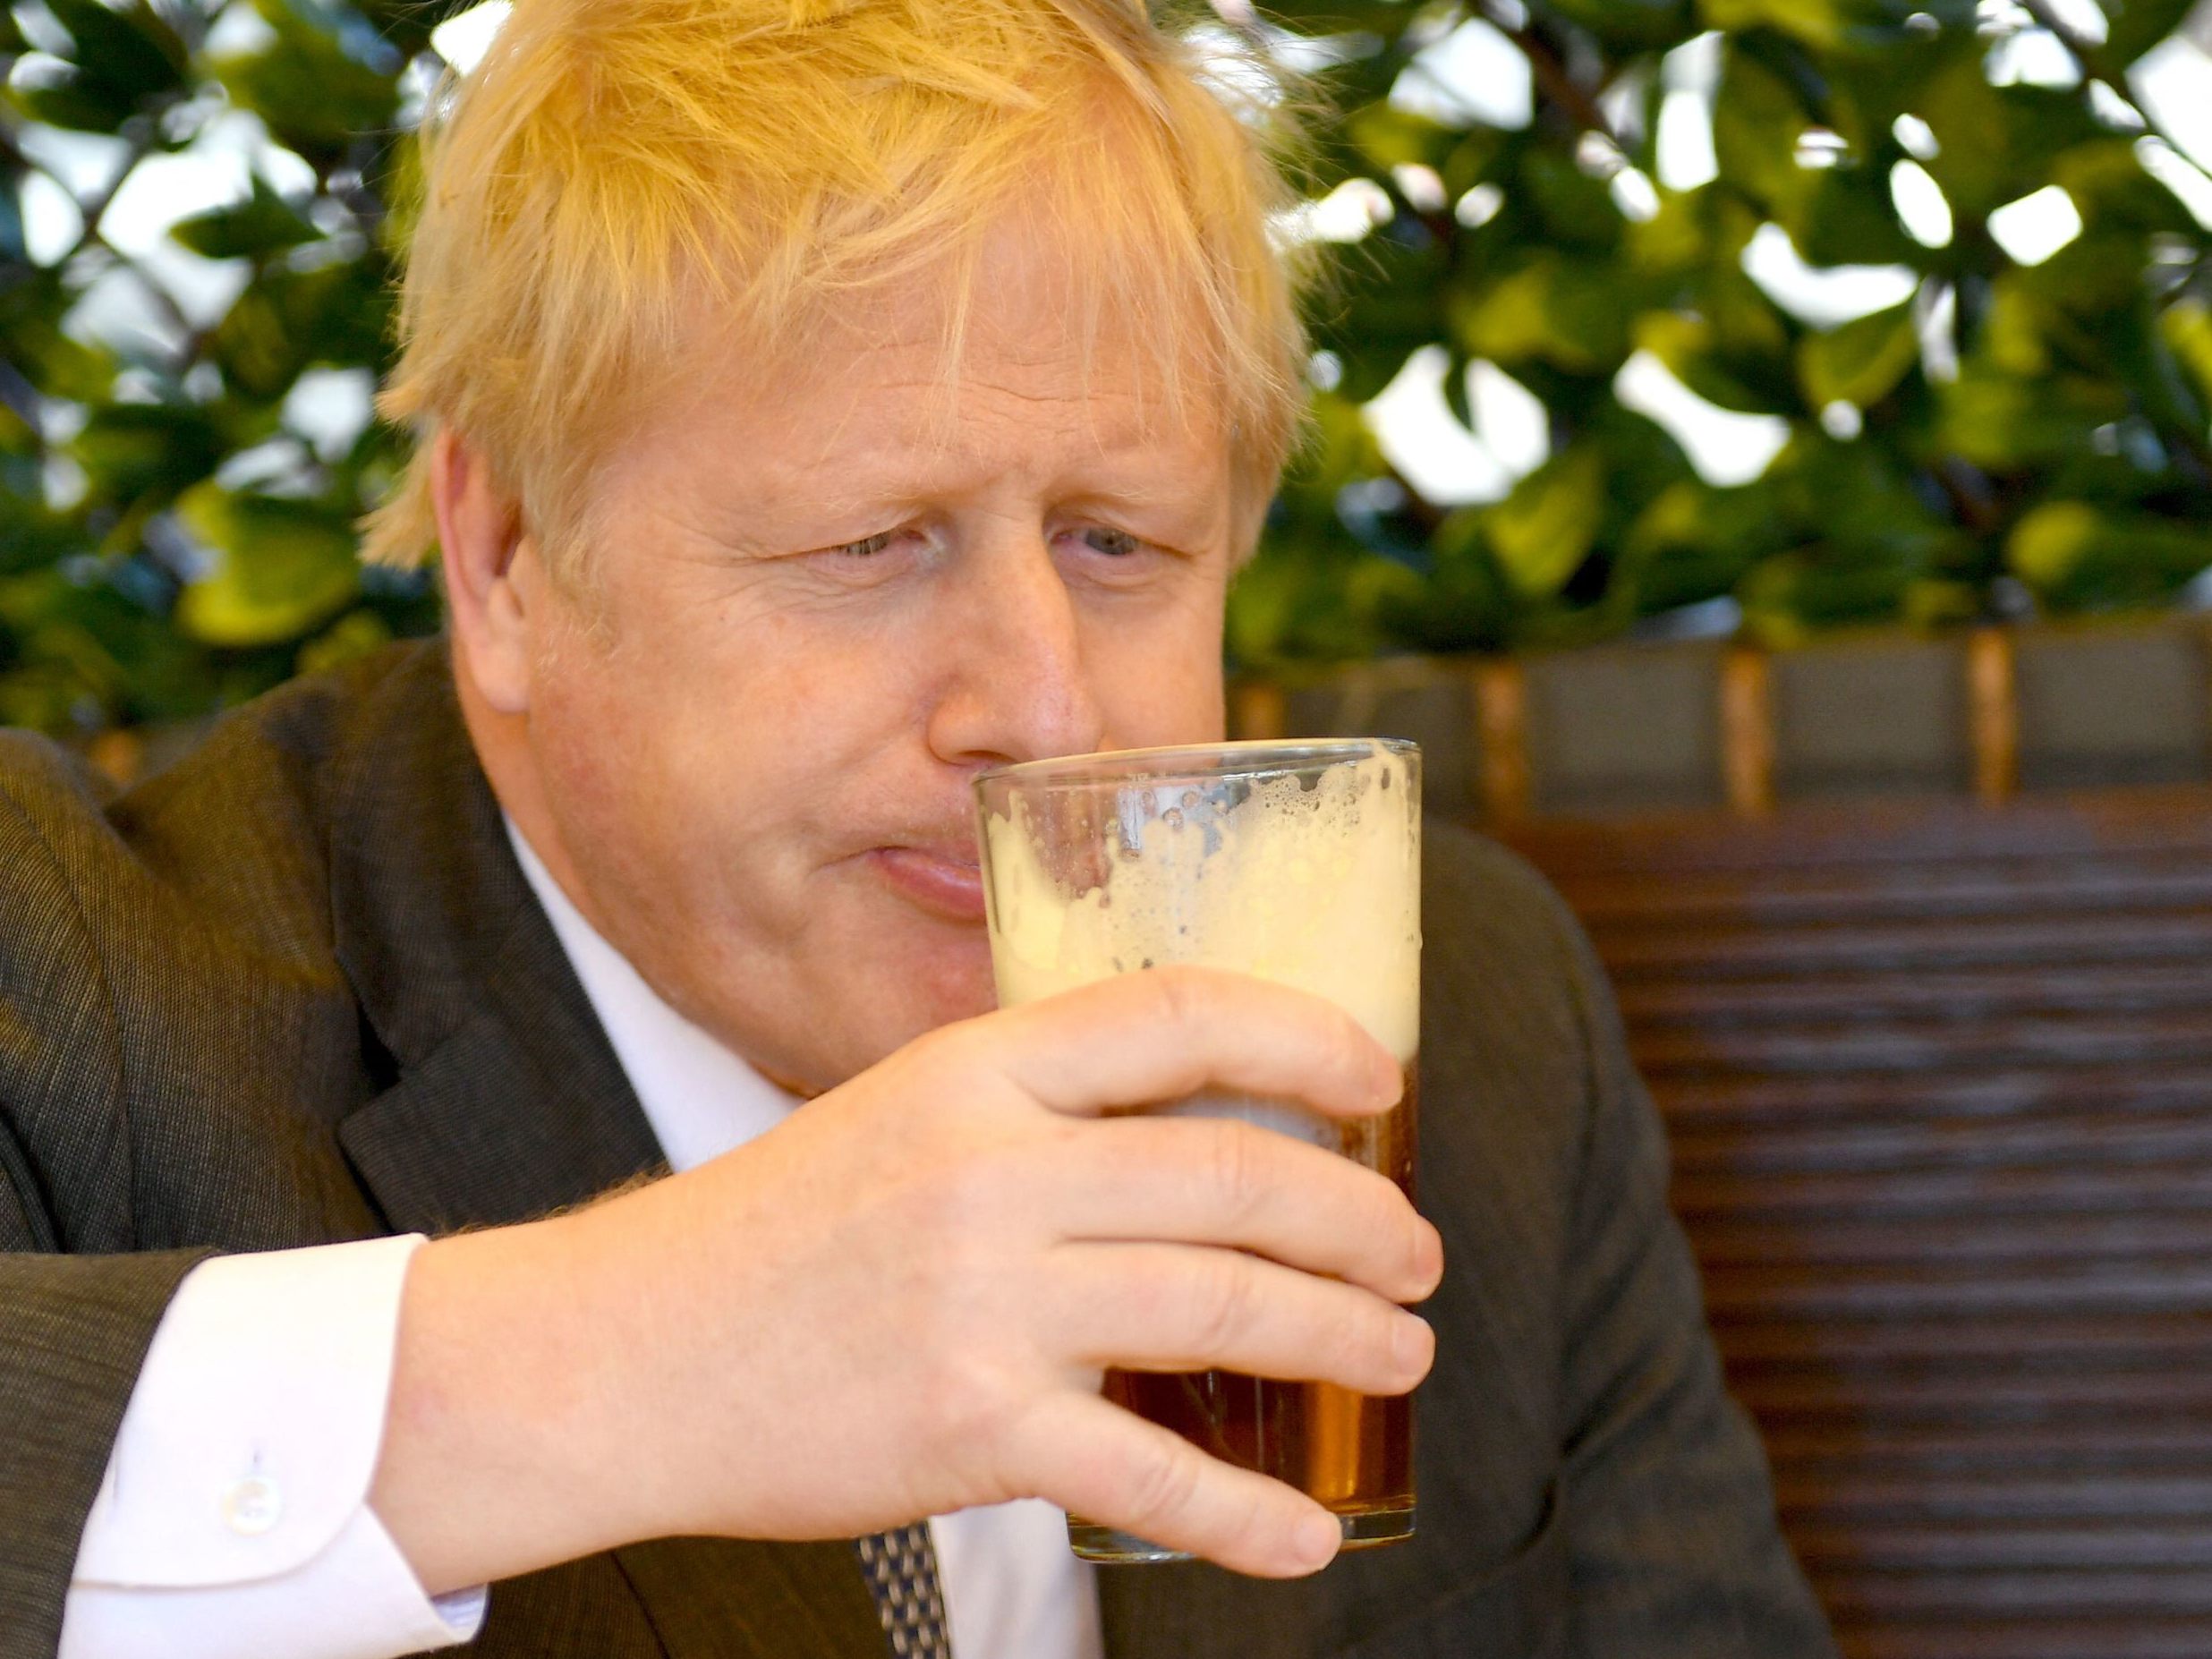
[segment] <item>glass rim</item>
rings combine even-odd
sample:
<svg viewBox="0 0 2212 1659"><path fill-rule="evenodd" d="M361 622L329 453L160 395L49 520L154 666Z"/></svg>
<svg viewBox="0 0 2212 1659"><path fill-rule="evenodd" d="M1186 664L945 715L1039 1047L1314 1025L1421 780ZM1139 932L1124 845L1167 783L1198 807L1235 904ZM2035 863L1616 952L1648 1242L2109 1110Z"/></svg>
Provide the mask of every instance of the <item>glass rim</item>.
<svg viewBox="0 0 2212 1659"><path fill-rule="evenodd" d="M1380 752L1418 760L1420 748L1414 740L1385 737L1346 737L1301 740L1249 739L1149 747L1053 757L993 766L979 773L971 782L979 794L987 785L1002 782L1052 787L1159 781L1187 778L1215 778L1266 776L1362 759Z"/></svg>

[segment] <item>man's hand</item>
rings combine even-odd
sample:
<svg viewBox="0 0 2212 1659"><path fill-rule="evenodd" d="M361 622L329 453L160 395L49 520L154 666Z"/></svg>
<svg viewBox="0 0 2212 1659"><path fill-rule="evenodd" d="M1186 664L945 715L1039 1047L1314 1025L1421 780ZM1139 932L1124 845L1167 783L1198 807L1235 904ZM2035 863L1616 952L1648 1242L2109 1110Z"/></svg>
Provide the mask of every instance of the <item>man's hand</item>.
<svg viewBox="0 0 2212 1659"><path fill-rule="evenodd" d="M1324 1565L1338 1546L1335 1519L1288 1485L1225 1465L1098 1396L1102 1369L1228 1369L1397 1394L1418 1382L1434 1357L1429 1328L1395 1304L1424 1298L1441 1277L1441 1241L1388 1180L1329 1152L1237 1121L1115 1113L1209 1089L1296 1100L1335 1118L1385 1110L1400 1091L1398 1063L1330 1003L1240 975L1172 968L1123 977L938 1030L801 1110L771 1133L709 1164L570 1216L432 1243L410 1272L387 1437L372 1502L425 1583L435 1593L642 1538L688 1533L793 1539L855 1535L963 1507L1037 1494L1097 1520L1254 1574L1296 1575Z"/></svg>

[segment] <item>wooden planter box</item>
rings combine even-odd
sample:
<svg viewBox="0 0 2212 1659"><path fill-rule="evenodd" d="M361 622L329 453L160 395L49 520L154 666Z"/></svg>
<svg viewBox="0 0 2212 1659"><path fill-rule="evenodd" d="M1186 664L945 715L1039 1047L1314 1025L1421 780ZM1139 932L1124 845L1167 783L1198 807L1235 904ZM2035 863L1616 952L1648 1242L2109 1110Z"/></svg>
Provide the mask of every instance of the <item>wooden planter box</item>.
<svg viewBox="0 0 2212 1659"><path fill-rule="evenodd" d="M1363 734L1410 737L1425 747L1428 798L1439 811L1507 822L1533 817L1598 818L1726 806L1754 816L1781 803L1892 796L1975 796L1990 803L2029 792L2212 779L2212 625L2197 616L1982 630L1938 638L1891 631L1842 636L1776 653L1722 642L1628 644L1503 659L1405 657L1357 664L1297 681L1246 681L1232 689L1232 726L1240 736L1312 736Z"/></svg>

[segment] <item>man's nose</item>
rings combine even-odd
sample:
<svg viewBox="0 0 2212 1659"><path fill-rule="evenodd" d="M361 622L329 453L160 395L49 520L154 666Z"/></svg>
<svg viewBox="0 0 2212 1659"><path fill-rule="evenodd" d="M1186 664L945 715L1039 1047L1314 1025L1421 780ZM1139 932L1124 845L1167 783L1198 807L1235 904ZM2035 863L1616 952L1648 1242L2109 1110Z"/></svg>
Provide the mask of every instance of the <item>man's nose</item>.
<svg viewBox="0 0 2212 1659"><path fill-rule="evenodd" d="M965 561L954 584L944 644L951 668L930 719L930 744L939 758L957 765L1015 761L1096 750L1105 736L1101 697L1088 676L1080 611L1043 536L1033 534L981 549Z"/></svg>

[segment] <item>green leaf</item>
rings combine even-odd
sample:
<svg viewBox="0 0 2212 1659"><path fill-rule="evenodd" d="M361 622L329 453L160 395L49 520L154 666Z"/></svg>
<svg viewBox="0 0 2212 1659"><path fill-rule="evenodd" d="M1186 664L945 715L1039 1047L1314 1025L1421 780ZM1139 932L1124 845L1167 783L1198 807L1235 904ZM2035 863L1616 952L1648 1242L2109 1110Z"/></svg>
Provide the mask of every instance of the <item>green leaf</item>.
<svg viewBox="0 0 2212 1659"><path fill-rule="evenodd" d="M2192 217L2169 189L2146 173L2131 140L2112 138L2081 143L2060 155L2052 167L2052 182L2064 187L2080 212L2089 231L2162 232L2194 239L2202 234ZM2140 254L2127 263L2140 266Z"/></svg>
<svg viewBox="0 0 2212 1659"><path fill-rule="evenodd" d="M1412 164L1434 166L1456 146L1463 135L1425 116L1382 103L1354 111L1346 119L1345 134L1362 159L1377 174L1386 173L1395 166Z"/></svg>
<svg viewBox="0 0 2212 1659"><path fill-rule="evenodd" d="M337 670L372 653L393 640L391 627L373 610L362 608L347 613L319 636L300 647L297 667L301 674L320 674Z"/></svg>
<svg viewBox="0 0 2212 1659"><path fill-rule="evenodd" d="M1421 651L1458 651L1499 649L1511 642L1525 606L1487 544L1482 510L1463 507L1448 515L1439 527L1433 542L1434 570L1420 592L1384 601L1380 617L1397 643Z"/></svg>
<svg viewBox="0 0 2212 1659"><path fill-rule="evenodd" d="M16 106L32 121L72 131L114 133L136 114L135 103L127 98L112 92L72 70L59 79L14 86L8 95Z"/></svg>
<svg viewBox="0 0 2212 1659"><path fill-rule="evenodd" d="M2193 9L2193 0L2098 0L2107 16L2107 37L2098 55L2103 62L2123 68L2172 35Z"/></svg>
<svg viewBox="0 0 2212 1659"><path fill-rule="evenodd" d="M2045 503L2024 515L2007 538L2006 556L2009 567L2033 588L2055 589L2065 582L2092 550L2103 523L2095 508L2077 500Z"/></svg>
<svg viewBox="0 0 2212 1659"><path fill-rule="evenodd" d="M112 388L116 364L106 352L82 343L63 331L60 324L73 298L58 272L42 270L10 286L0 286L0 337L4 337L9 359L42 395L78 404L103 400Z"/></svg>
<svg viewBox="0 0 2212 1659"><path fill-rule="evenodd" d="M2079 375L2029 380L1975 370L1964 373L1942 394L1941 439L1953 453L1999 472L2048 464L2089 448L2097 428L2120 420L2129 412L2125 388Z"/></svg>
<svg viewBox="0 0 2212 1659"><path fill-rule="evenodd" d="M304 154L331 151L355 134L388 127L398 106L395 75L362 61L340 40L346 17L340 12L310 11L282 0L254 0L256 9L275 30L275 38L261 52L217 58L210 66L234 102L260 115L279 140Z"/></svg>
<svg viewBox="0 0 2212 1659"><path fill-rule="evenodd" d="M116 404L96 409L67 451L86 470L93 500L121 506L166 500L214 472L225 452L225 437L208 411L189 404Z"/></svg>
<svg viewBox="0 0 2212 1659"><path fill-rule="evenodd" d="M2202 302L2191 297L2172 305L2160 316L2159 326L2167 344L2189 374L2199 394L2212 399L2212 313Z"/></svg>
<svg viewBox="0 0 2212 1659"><path fill-rule="evenodd" d="M1855 162L1826 170L1809 170L1808 185L1784 212L1780 220L1808 262L1816 266L1924 262L1927 252L1906 234L1895 211L1885 174Z"/></svg>
<svg viewBox="0 0 2212 1659"><path fill-rule="evenodd" d="M1543 241L1552 246L1586 250L1597 254L1610 253L1621 241L1624 220L1605 183L1583 171L1573 160L1548 148L1530 146L1522 152L1518 174L1519 191L1537 217Z"/></svg>
<svg viewBox="0 0 2212 1659"><path fill-rule="evenodd" d="M1815 427L1799 430L1766 474L1779 512L1798 542L1816 544L1825 557L1921 571L1935 566L1951 551L1959 533L1954 524L1933 511L1916 470L1905 458L1875 441L1834 441Z"/></svg>
<svg viewBox="0 0 2212 1659"><path fill-rule="evenodd" d="M1787 231L1801 254L1815 266L1918 260L1925 252L1903 233L1890 196L1886 166L1877 165L1894 152L1885 120L1847 119L1859 113L1795 47L1768 39L1758 51L1744 41L1731 40L1724 54L1723 80L1713 113L1715 157L1722 176ZM1844 136L1849 149L1828 166L1807 166L1799 157L1799 141L1810 128L1870 128Z"/></svg>
<svg viewBox="0 0 2212 1659"><path fill-rule="evenodd" d="M1680 444L1663 428L1642 413L1630 411L1610 400L1579 428L1574 444L1597 446L1604 457L1606 474L1603 494L1605 515L1600 550L1615 543L1648 504L1677 482L1697 476Z"/></svg>
<svg viewBox="0 0 2212 1659"><path fill-rule="evenodd" d="M1849 322L1825 333L1808 334L1798 348L1798 376L1808 404L1816 411L1837 400L1864 409L1884 398L1918 359L1918 345L1910 301Z"/></svg>
<svg viewBox="0 0 2212 1659"><path fill-rule="evenodd" d="M48 0L48 11L72 38L67 62L44 61L37 73L17 79L9 94L18 107L33 120L75 131L114 133L134 117L157 113L183 89L188 55L174 31L140 0L116 9L92 0Z"/></svg>
<svg viewBox="0 0 2212 1659"><path fill-rule="evenodd" d="M247 288L215 329L212 353L231 383L256 398L282 396L302 370L316 363L379 365L386 345L384 328L389 297L375 264L358 261L306 271L273 270Z"/></svg>
<svg viewBox="0 0 2212 1659"><path fill-rule="evenodd" d="M1729 594L1756 561L1791 545L1791 536L1766 481L1725 489L1686 478L1661 492L1636 519L1623 538L1621 575L1634 586L1627 602L1634 614L1649 614Z"/></svg>
<svg viewBox="0 0 2212 1659"><path fill-rule="evenodd" d="M1244 666L1317 659L1341 659L1372 653L1382 642L1372 611L1377 600L1374 567L1391 563L1364 553L1340 534L1329 539L1272 536L1267 551L1238 574L1229 597L1226 643L1232 659ZM1401 566L1385 582L1419 580ZM1354 588L1364 590L1358 604L1353 602Z"/></svg>
<svg viewBox="0 0 2212 1659"><path fill-rule="evenodd" d="M1689 278L1723 255L1719 245L1723 234L1713 224L1720 192L1701 189L1692 192L1663 192L1658 213L1646 221L1629 223L1624 232L1624 256L1636 269L1660 284ZM1728 249L1725 256L1731 258L1740 250Z"/></svg>
<svg viewBox="0 0 2212 1659"><path fill-rule="evenodd" d="M215 556L212 572L187 586L178 603L177 621L189 635L208 645L234 649L271 644L296 637L335 616L353 601L360 588L353 532L346 518L319 503L226 492L208 483L189 493L176 505L179 522Z"/></svg>
<svg viewBox="0 0 2212 1659"><path fill-rule="evenodd" d="M1616 268L1609 262L1570 259L1545 251L1472 297L1454 300L1456 333L1469 355L1487 357L1507 367L1536 359L1573 373L1611 373L1628 356L1633 306Z"/></svg>
<svg viewBox="0 0 2212 1659"><path fill-rule="evenodd" d="M75 526L65 517L49 510L37 489L37 467L33 462L25 467L11 464L7 488L0 488L0 576L13 575L45 566L81 549ZM21 424L10 416L9 424L20 430Z"/></svg>
<svg viewBox="0 0 2212 1659"><path fill-rule="evenodd" d="M2157 603L2212 563L2212 543L2200 528L2140 512L2107 509L2083 501L2061 499L2044 502L2021 517L2006 540L2007 566L2046 601L2063 610Z"/></svg>
<svg viewBox="0 0 2212 1659"><path fill-rule="evenodd" d="M170 235L189 250L208 259L259 258L320 238L322 233L256 174L248 200L188 217L171 228Z"/></svg>
<svg viewBox="0 0 2212 1659"><path fill-rule="evenodd" d="M115 10L95 0L46 0L47 9L74 41L73 61L78 71L77 87L88 95L115 100L128 107L183 89L188 55L174 31L142 1Z"/></svg>
<svg viewBox="0 0 2212 1659"><path fill-rule="evenodd" d="M1699 30L1697 11L1689 0L1544 0L1544 8L1568 18L1606 48L1625 55L1667 48L1690 38Z"/></svg>
<svg viewBox="0 0 2212 1659"><path fill-rule="evenodd" d="M2064 318L2072 328L2097 329L2106 317L2134 311L2144 296L2144 237L2136 234L2097 229L2082 234L2040 264L2004 273L1997 282L2013 284L2036 295L2050 318Z"/></svg>
<svg viewBox="0 0 2212 1659"><path fill-rule="evenodd" d="M1786 336L1775 342L1779 348L1770 358L1749 353L1732 353L1724 349L1706 317L1689 313L1657 312L1638 319L1633 330L1636 345L1655 354L1691 390L1721 407L1748 413L1770 413L1776 407L1777 381L1783 400L1789 398Z"/></svg>
<svg viewBox="0 0 2212 1659"><path fill-rule="evenodd" d="M1922 164L1942 188L1957 220L1969 226L1995 208L2047 184L2055 158L2077 146L2109 137L2077 93L2029 84L1991 86L1978 59L1962 59L1929 81L1918 100L1917 113L1925 118L1939 144L1938 152Z"/></svg>
<svg viewBox="0 0 2212 1659"><path fill-rule="evenodd" d="M1700 0L1699 12L1706 27L1733 34L1765 28L1793 36L1808 46L1824 52L1867 52L1907 38L1904 20L1921 6L1903 0Z"/></svg>
<svg viewBox="0 0 2212 1659"><path fill-rule="evenodd" d="M1584 446L1559 454L1520 481L1510 494L1484 515L1483 525L1489 544L1517 592L1527 599L1544 599L1558 591L1588 556L1606 508L1604 459L1594 447Z"/></svg>
<svg viewBox="0 0 2212 1659"><path fill-rule="evenodd" d="M1795 87L1732 38L1723 47L1722 77L1713 110L1714 155L1721 176L1774 217L1791 216L1810 183L1808 174L1795 161L1798 135L1814 120Z"/></svg>
<svg viewBox="0 0 2212 1659"><path fill-rule="evenodd" d="M1495 179L1502 159L1513 147L1511 140L1519 136L1479 128L1459 135L1437 166L1449 197L1455 202L1475 185Z"/></svg>
<svg viewBox="0 0 2212 1659"><path fill-rule="evenodd" d="M1773 556L1756 566L1739 586L1738 596L1744 608L1746 627L1752 636L1773 648L1799 643L1816 629L1900 620L1923 576L1914 566L1900 559L1826 556L1816 548Z"/></svg>

